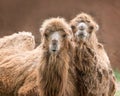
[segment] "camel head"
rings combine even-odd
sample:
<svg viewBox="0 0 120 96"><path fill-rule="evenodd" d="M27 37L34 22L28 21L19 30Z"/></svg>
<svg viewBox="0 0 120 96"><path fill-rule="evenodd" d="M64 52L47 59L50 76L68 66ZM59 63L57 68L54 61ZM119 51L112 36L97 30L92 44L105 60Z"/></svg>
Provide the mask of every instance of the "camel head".
<svg viewBox="0 0 120 96"><path fill-rule="evenodd" d="M46 47L46 50L49 50L49 53L54 54L56 54L63 50L67 48L68 44L68 39L66 39L70 36L70 32L72 35L72 31L70 27L63 18L50 18L52 19L45 20L42 25L40 29L41 34L42 38L43 39L41 39L44 46L45 49Z"/></svg>
<svg viewBox="0 0 120 96"><path fill-rule="evenodd" d="M85 13L80 13L82 14L77 15L75 18L70 21L70 25L72 29L74 35L73 40L75 40L75 42L79 43L80 42L84 42L90 39L91 35L95 33L93 32L96 32L99 28L98 29L99 26L98 25L91 16Z"/></svg>

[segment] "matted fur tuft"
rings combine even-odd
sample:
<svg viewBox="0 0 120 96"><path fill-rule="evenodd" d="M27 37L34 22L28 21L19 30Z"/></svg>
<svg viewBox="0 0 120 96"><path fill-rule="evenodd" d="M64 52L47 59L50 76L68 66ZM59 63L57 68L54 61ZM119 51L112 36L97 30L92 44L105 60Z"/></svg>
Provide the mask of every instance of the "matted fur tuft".
<svg viewBox="0 0 120 96"><path fill-rule="evenodd" d="M0 55L1 53L0 58L0 62L8 56L23 52L33 50L35 47L35 41L34 37L31 32L27 32L23 31L23 32L14 33L14 34L7 36L2 37L4 38L0 38Z"/></svg>
<svg viewBox="0 0 120 96"><path fill-rule="evenodd" d="M29 51L24 52L6 57L1 63L0 61L0 84L1 82L0 91L0 95L2 96L6 95L4 96L23 96L23 91L25 95L26 96L32 96L34 93L34 96L37 96L38 93L37 92L35 84L31 83L33 85L29 85L29 86L26 83L27 81L32 82L31 80L33 80L33 83L36 79L34 80L34 76L33 74L32 78L29 78L35 70L40 61L39 62L39 57L41 53L40 48L40 47L39 45L36 49ZM33 94L31 95L28 93L32 92ZM21 88L24 87L24 92ZM25 88L24 85L26 85L28 86L25 86ZM13 95L8 95L11 94ZM32 86L34 87L31 87Z"/></svg>
<svg viewBox="0 0 120 96"><path fill-rule="evenodd" d="M56 18L52 18L45 20L41 26L40 31L41 33L47 31L45 30L49 29L49 26L51 28L51 26L55 26L53 27L52 28L52 29L50 29L55 31L56 30L62 29L61 28L67 32L67 34L71 34L68 32L71 32L71 29L69 25L67 24L65 19L63 18L58 17Z"/></svg>
<svg viewBox="0 0 120 96"><path fill-rule="evenodd" d="M14 34L7 36L2 37L4 38L0 38L0 49L4 48L8 48L15 47L17 48L17 45L20 49L20 47L24 47L24 50L26 48L27 49L29 45L29 49L33 49L35 47L35 43L34 36L33 37L32 33L23 31L23 32L14 33ZM25 46L22 45L23 43L24 45Z"/></svg>

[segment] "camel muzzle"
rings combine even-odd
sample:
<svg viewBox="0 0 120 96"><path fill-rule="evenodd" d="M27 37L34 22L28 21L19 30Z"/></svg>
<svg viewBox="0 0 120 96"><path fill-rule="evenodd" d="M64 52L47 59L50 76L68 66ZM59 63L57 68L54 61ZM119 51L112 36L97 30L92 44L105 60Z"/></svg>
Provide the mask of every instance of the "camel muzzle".
<svg viewBox="0 0 120 96"><path fill-rule="evenodd" d="M50 48L51 52L55 53L56 52L57 52L59 48L58 47L58 41L56 40L52 40Z"/></svg>

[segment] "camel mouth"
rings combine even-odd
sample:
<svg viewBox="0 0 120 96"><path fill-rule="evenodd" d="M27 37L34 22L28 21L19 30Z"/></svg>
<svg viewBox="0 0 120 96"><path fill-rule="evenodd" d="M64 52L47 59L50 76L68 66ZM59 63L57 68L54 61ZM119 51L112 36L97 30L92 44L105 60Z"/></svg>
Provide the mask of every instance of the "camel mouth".
<svg viewBox="0 0 120 96"><path fill-rule="evenodd" d="M50 52L55 54L56 52L57 54L58 50L57 48L54 48L50 49Z"/></svg>
<svg viewBox="0 0 120 96"><path fill-rule="evenodd" d="M55 50L52 50L52 52L56 52L58 50L53 49Z"/></svg>
<svg viewBox="0 0 120 96"><path fill-rule="evenodd" d="M59 47L59 45L55 43L56 44L50 44L50 45L49 49L51 53L57 53L59 50L60 45Z"/></svg>
<svg viewBox="0 0 120 96"><path fill-rule="evenodd" d="M76 36L81 39L86 37L87 36L83 33L79 34Z"/></svg>
<svg viewBox="0 0 120 96"><path fill-rule="evenodd" d="M77 38L78 43L79 42L85 42L86 41L86 37L82 36L83 37Z"/></svg>
<svg viewBox="0 0 120 96"><path fill-rule="evenodd" d="M81 30L77 31L75 35L77 40L78 41L85 40L88 36L87 32L86 31L82 31Z"/></svg>
<svg viewBox="0 0 120 96"><path fill-rule="evenodd" d="M51 50L50 53L54 55L57 55L58 54L58 50Z"/></svg>

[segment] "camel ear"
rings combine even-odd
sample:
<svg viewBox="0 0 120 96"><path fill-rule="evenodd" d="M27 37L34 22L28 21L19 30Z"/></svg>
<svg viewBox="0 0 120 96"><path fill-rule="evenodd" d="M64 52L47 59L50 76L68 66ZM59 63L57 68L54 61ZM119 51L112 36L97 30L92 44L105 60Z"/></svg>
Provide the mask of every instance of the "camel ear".
<svg viewBox="0 0 120 96"><path fill-rule="evenodd" d="M70 23L70 26L73 32L76 30L76 27L74 23Z"/></svg>
<svg viewBox="0 0 120 96"><path fill-rule="evenodd" d="M43 34L43 28L40 28L39 30L41 37Z"/></svg>
<svg viewBox="0 0 120 96"><path fill-rule="evenodd" d="M39 32L42 32L43 30L43 28L41 28L40 27Z"/></svg>
<svg viewBox="0 0 120 96"><path fill-rule="evenodd" d="M99 25L97 23L96 25L96 31L100 30L99 29Z"/></svg>
<svg viewBox="0 0 120 96"><path fill-rule="evenodd" d="M99 30L99 25L95 23L93 23L93 25L89 28L95 32Z"/></svg>
<svg viewBox="0 0 120 96"><path fill-rule="evenodd" d="M41 39L40 40L42 43L43 37L43 28L40 28L39 30Z"/></svg>
<svg viewBox="0 0 120 96"><path fill-rule="evenodd" d="M73 25L71 25L71 29L74 30L75 30L75 26Z"/></svg>

